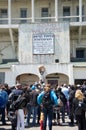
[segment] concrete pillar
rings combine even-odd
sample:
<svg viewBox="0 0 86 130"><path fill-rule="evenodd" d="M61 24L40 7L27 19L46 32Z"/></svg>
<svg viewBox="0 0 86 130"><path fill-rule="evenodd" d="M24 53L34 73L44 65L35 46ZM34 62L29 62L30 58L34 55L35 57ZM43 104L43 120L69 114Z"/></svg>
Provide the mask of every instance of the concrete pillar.
<svg viewBox="0 0 86 130"><path fill-rule="evenodd" d="M58 0L55 0L55 20L57 23L58 19Z"/></svg>
<svg viewBox="0 0 86 130"><path fill-rule="evenodd" d="M74 81L73 70L73 65L71 63L68 67L68 71L69 75L68 73L69 77L69 84L74 85Z"/></svg>
<svg viewBox="0 0 86 130"><path fill-rule="evenodd" d="M34 0L31 0L32 12L32 22L34 22Z"/></svg>
<svg viewBox="0 0 86 130"><path fill-rule="evenodd" d="M11 0L8 0L8 24L11 24Z"/></svg>
<svg viewBox="0 0 86 130"><path fill-rule="evenodd" d="M82 0L79 0L79 22L82 22Z"/></svg>

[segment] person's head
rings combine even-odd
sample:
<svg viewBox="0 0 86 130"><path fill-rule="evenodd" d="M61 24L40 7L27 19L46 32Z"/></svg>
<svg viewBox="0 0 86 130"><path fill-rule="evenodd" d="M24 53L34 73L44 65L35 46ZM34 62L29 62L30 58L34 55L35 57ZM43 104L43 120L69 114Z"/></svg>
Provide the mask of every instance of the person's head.
<svg viewBox="0 0 86 130"><path fill-rule="evenodd" d="M44 88L44 91L49 91L51 89L51 85L50 84L46 84Z"/></svg>
<svg viewBox="0 0 86 130"><path fill-rule="evenodd" d="M84 99L84 95L81 90L76 90L75 97L76 98L79 100L83 100Z"/></svg>
<svg viewBox="0 0 86 130"><path fill-rule="evenodd" d="M40 115L40 120L44 120L44 113L42 111Z"/></svg>
<svg viewBox="0 0 86 130"><path fill-rule="evenodd" d="M5 89L9 89L9 87L7 83L2 84L4 85Z"/></svg>
<svg viewBox="0 0 86 130"><path fill-rule="evenodd" d="M3 85L5 84L0 84L0 89L2 90L6 90L5 86Z"/></svg>
<svg viewBox="0 0 86 130"><path fill-rule="evenodd" d="M36 86L34 85L32 85L31 90L35 90L36 88Z"/></svg>
<svg viewBox="0 0 86 130"><path fill-rule="evenodd" d="M70 87L70 91L72 90L76 90L75 89L74 85L71 85Z"/></svg>
<svg viewBox="0 0 86 130"><path fill-rule="evenodd" d="M86 85L86 81L85 82L84 80L83 85Z"/></svg>
<svg viewBox="0 0 86 130"><path fill-rule="evenodd" d="M58 85L57 83L54 88L56 90L57 90L59 86Z"/></svg>
<svg viewBox="0 0 86 130"><path fill-rule="evenodd" d="M17 89L22 89L22 85L19 83L17 83L16 86Z"/></svg>
<svg viewBox="0 0 86 130"><path fill-rule="evenodd" d="M61 92L62 88L60 86L58 89L58 92Z"/></svg>
<svg viewBox="0 0 86 130"><path fill-rule="evenodd" d="M68 86L65 82L62 86L64 88L68 88Z"/></svg>

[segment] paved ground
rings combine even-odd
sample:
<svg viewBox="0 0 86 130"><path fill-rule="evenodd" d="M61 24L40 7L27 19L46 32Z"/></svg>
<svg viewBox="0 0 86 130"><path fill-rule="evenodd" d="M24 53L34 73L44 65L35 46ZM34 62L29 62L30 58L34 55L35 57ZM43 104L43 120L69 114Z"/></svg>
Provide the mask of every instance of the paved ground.
<svg viewBox="0 0 86 130"><path fill-rule="evenodd" d="M78 130L77 126L71 127L66 125L64 126L53 126L53 130ZM0 126L0 130L11 130L11 126L9 125L5 126ZM32 127L30 128L25 128L25 130L40 130L40 127ZM46 129L48 130L48 128Z"/></svg>
<svg viewBox="0 0 86 130"><path fill-rule="evenodd" d="M64 124L60 126L56 125L55 127L53 124L53 130L78 130L77 125L73 126L69 126L68 124L68 120L67 119L65 124L64 122ZM6 122L9 124L5 126L0 125L0 130L11 130L11 126L10 122ZM25 128L25 130L40 130L40 126L36 126L38 127L33 127ZM48 126L47 129L48 130ZM1 123L0 122L0 124L1 124Z"/></svg>

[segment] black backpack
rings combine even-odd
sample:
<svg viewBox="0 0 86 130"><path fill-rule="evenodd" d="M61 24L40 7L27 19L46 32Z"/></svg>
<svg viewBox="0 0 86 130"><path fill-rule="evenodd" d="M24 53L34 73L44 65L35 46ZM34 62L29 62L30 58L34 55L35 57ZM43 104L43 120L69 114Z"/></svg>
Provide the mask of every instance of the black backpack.
<svg viewBox="0 0 86 130"><path fill-rule="evenodd" d="M78 105L75 110L75 116L79 116L82 115L82 111L86 111L86 105L83 101L79 101L78 104Z"/></svg>
<svg viewBox="0 0 86 130"><path fill-rule="evenodd" d="M61 92L60 94L60 98L63 103L67 103L67 100L64 94L64 93Z"/></svg>
<svg viewBox="0 0 86 130"><path fill-rule="evenodd" d="M42 103L44 108L49 109L51 108L53 103L52 102L50 94L50 91L46 92L45 92L43 96Z"/></svg>
<svg viewBox="0 0 86 130"><path fill-rule="evenodd" d="M26 98L22 96L20 97L15 101L12 103L11 107L13 110L14 111L19 110L17 109L24 108L26 106L27 102Z"/></svg>

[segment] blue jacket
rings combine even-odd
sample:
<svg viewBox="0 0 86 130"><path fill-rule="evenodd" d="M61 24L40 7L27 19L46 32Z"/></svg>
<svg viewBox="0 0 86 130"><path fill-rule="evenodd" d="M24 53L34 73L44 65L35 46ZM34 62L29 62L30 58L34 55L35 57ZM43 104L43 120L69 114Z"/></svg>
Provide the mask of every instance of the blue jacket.
<svg viewBox="0 0 86 130"><path fill-rule="evenodd" d="M53 101L54 105L58 105L58 100L56 95L54 91L52 89L50 93L51 99ZM42 103L42 99L45 92L44 91L40 93L37 98L37 101L39 105Z"/></svg>
<svg viewBox="0 0 86 130"><path fill-rule="evenodd" d="M0 93L3 93L0 95L4 96L1 98L0 101L1 103L0 108L4 108L6 105L8 101L8 95L6 91L2 90L0 90ZM1 100L3 98L2 102Z"/></svg>

